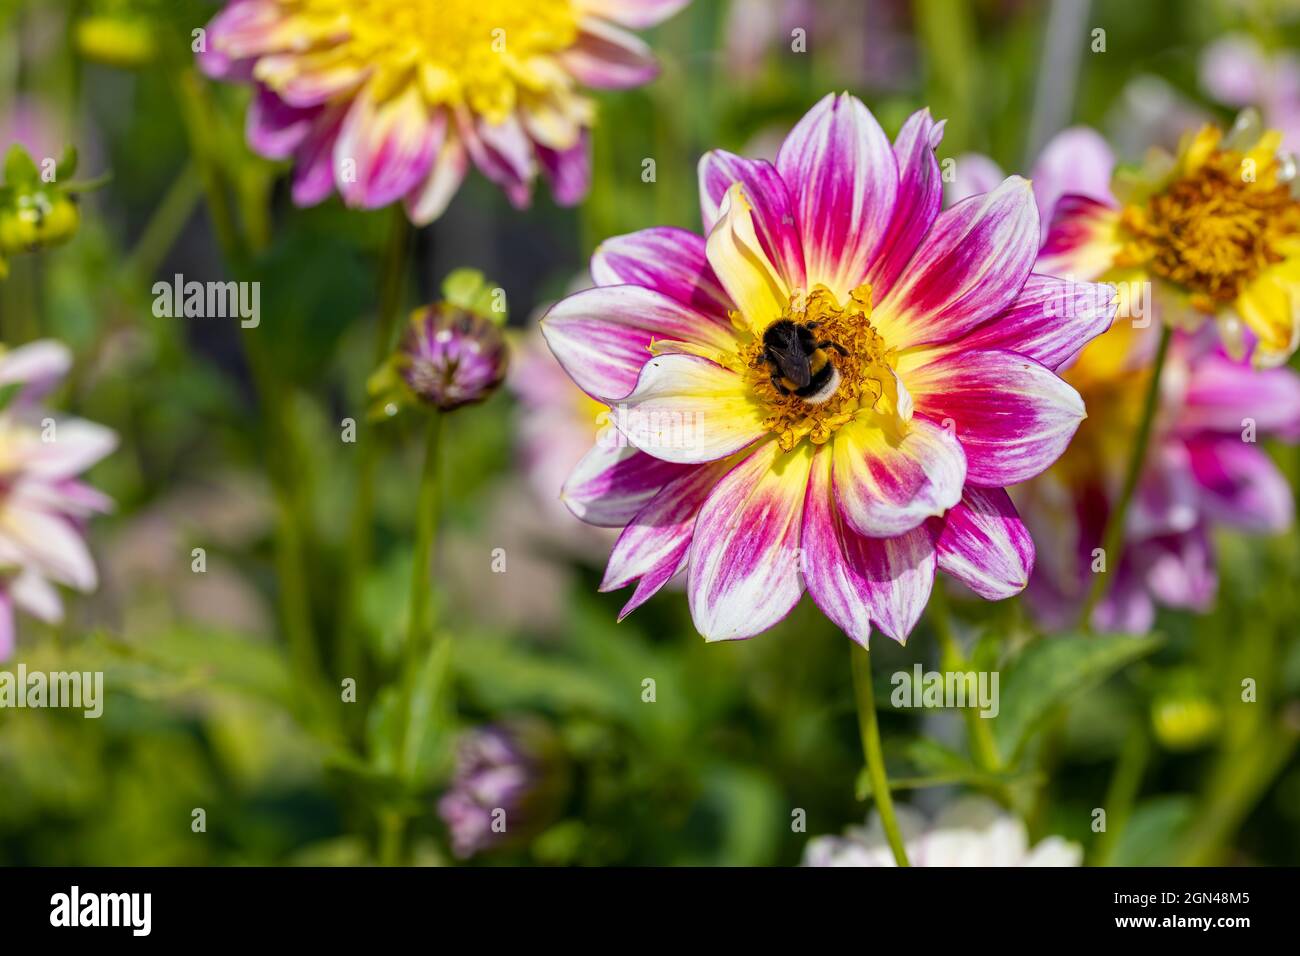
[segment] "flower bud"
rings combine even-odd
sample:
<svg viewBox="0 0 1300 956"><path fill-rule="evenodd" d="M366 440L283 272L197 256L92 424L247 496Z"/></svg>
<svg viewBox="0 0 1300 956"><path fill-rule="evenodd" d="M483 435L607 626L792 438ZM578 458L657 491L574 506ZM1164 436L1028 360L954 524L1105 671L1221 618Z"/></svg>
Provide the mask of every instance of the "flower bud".
<svg viewBox="0 0 1300 956"><path fill-rule="evenodd" d="M484 400L501 384L506 374L508 354L504 338L497 323L478 313L447 302L440 302L414 312L399 345L395 363L396 371L412 395L422 402L446 411Z"/></svg>

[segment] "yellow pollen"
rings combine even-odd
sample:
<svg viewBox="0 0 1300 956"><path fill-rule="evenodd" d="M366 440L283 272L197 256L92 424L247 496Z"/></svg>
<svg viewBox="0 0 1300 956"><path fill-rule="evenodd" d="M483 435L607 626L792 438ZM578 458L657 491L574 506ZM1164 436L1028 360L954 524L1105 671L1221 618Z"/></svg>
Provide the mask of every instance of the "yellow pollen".
<svg viewBox="0 0 1300 956"><path fill-rule="evenodd" d="M773 366L765 360L761 336L741 349L740 358L745 376L768 412L763 425L777 435L782 450L790 451L806 436L814 445L827 442L836 429L852 420L860 409L878 407L882 397L893 393L891 370L897 359L870 322L872 289L866 284L855 289L843 305L824 285L806 293L800 290L791 295L789 306L781 317L801 325L816 324L814 334L817 340L832 342L847 350L847 357L828 347L823 353L840 374L840 383L835 393L824 403L812 404L793 394L782 394L771 382Z"/></svg>
<svg viewBox="0 0 1300 956"><path fill-rule="evenodd" d="M1278 249L1279 241L1300 232L1300 203L1292 197L1288 184L1278 181L1279 162L1273 157L1254 169L1255 161L1236 150L1216 149L1199 166L1142 204L1124 208L1120 225L1127 241L1115 264L1121 267L1144 266L1154 274L1188 289L1193 307L1210 314L1237 297L1240 291L1267 267L1285 258Z"/></svg>
<svg viewBox="0 0 1300 956"><path fill-rule="evenodd" d="M314 47L300 51L310 70L354 66L374 69L372 81L391 91L415 80L430 105L465 106L494 123L503 122L522 99L567 93L574 82L553 59L577 40L577 14L572 0L278 0L288 17L296 17L304 28L298 35L314 37Z"/></svg>

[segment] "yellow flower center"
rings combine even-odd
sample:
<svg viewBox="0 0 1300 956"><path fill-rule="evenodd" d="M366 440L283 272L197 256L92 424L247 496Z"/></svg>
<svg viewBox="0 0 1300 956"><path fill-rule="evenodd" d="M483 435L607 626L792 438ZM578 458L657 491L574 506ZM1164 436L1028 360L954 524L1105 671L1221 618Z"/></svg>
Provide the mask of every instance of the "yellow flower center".
<svg viewBox="0 0 1300 956"><path fill-rule="evenodd" d="M573 45L578 36L577 17L572 0L279 0L282 4L317 28L307 32L327 44L329 63L372 66L385 89L397 89L410 79L417 80L428 103L465 106L494 123L503 122L521 99L570 88L572 81L553 61L553 56Z"/></svg>
<svg viewBox="0 0 1300 956"><path fill-rule="evenodd" d="M819 286L810 292L796 291L780 319L793 321L796 325L810 327L815 343L835 343L846 355L830 345L816 349L809 361L815 368L830 362L838 376L838 385L831 396L823 401L804 400L785 384L779 389L773 375L779 371L768 354L762 336L742 348L739 358L746 378L768 412L763 425L777 435L782 450L789 451L805 436L814 444L825 443L836 429L852 420L863 407L893 413L898 399L891 370L897 359L868 320L872 310L870 285L855 288L843 305L826 287Z"/></svg>
<svg viewBox="0 0 1300 956"><path fill-rule="evenodd" d="M1257 161L1236 150L1215 149L1194 169L1142 204L1125 207L1120 224L1128 241L1116 261L1119 267L1145 265L1152 273L1188 289L1193 307L1208 313L1235 299L1243 288L1269 266L1284 259L1278 242L1300 231L1300 204L1292 196L1288 184L1279 181L1277 160L1272 156L1256 168Z"/></svg>

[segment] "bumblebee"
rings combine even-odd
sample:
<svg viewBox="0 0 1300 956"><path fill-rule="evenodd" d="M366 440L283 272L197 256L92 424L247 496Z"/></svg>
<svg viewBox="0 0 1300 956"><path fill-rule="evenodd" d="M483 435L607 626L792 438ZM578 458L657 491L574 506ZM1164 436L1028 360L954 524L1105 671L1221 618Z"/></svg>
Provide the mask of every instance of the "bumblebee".
<svg viewBox="0 0 1300 956"><path fill-rule="evenodd" d="M829 400L839 386L840 373L830 359L827 350L833 350L843 357L848 355L847 350L832 341L818 341L814 334L817 323L799 324L789 319L780 319L764 331L762 359L771 367L771 382L781 395L793 394L810 404L820 404Z"/></svg>

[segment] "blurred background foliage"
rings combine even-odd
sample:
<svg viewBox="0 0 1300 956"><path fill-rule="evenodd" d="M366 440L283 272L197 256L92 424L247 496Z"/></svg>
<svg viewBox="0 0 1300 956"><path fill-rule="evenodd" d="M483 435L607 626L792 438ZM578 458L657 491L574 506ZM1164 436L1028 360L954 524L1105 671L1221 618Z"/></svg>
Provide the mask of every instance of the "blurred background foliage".
<svg viewBox="0 0 1300 956"><path fill-rule="evenodd" d="M460 729L528 713L556 728L569 770L563 803L527 839L473 859L477 864L794 864L808 837L862 821L867 809L845 639L806 601L779 629L749 642L708 646L693 632L683 594L668 590L620 625L613 623L624 596L597 594L604 554L577 523L556 525L520 474L514 401L507 392L447 419L443 530L434 575L441 641L416 678L423 705L415 768L397 773L392 682L399 668L419 466L418 422L367 422L365 392L389 214L291 206L280 168L250 155L241 137L246 91L202 84L191 70L190 35L216 8L200 0L0 0L0 114L34 103L60 143L75 142L87 177L110 172L112 182L85 200L81 232L64 248L17 260L0 291L0 331L9 346L49 335L69 343L79 359L58 405L117 429L123 444L92 476L118 506L91 530L104 581L57 629L22 620L17 658L34 670L104 670L109 698L100 721L66 711L0 711L0 862L11 864L350 864L376 861L386 814L410 820L412 861L452 862L434 801L446 786ZM989 792L1026 816L1033 834L1060 833L1085 845L1090 863L1299 863L1300 543L1285 539L1222 537L1219 605L1205 617L1163 612L1153 638L1035 636L1016 603L951 602L957 638L976 665L1002 671L1002 704L992 733L1009 769L989 776L970 758L960 713L888 709L891 672L939 664L941 641L927 618L906 647L875 641L887 758L903 799L934 807L957 789ZM407 308L430 299L451 269L473 266L502 283L517 331L584 274L586 258L602 238L661 223L698 228L695 163L712 146L761 155L824 93L845 88L867 100L891 135L919 105L949 119L940 157L983 150L1009 170L1026 170L1050 4L1030 0L761 2L778 13L755 18L755 4L700 0L648 36L664 64L660 80L640 90L601 96L592 196L576 210L557 209L545 195L523 214L474 175L442 219L416 234L399 296ZM1275 49L1300 45L1300 8L1284 3L1097 0L1085 25L1105 29L1105 52L1081 55L1074 106L1059 121L1097 125L1129 159L1203 115L1231 119L1197 88L1197 55L1208 41L1234 28ZM243 331L235 320L154 318L151 285L179 273L202 280L246 276L262 281L262 325ZM319 660L313 683L291 652L274 535L289 513L303 532L307 633ZM360 447L376 446L374 539L350 524ZM259 416L258 362L273 370L272 416ZM252 254L243 264L223 254L222 230L234 226ZM230 199L228 223L215 219L202 197L214 184ZM1259 681L1258 703L1241 703L1241 677ZM1110 808L1106 834L1092 833L1093 807ZM1295 450L1273 450L1297 486ZM791 28L807 28L807 52L791 51ZM339 701L343 678L357 680L357 702ZM358 421L358 443L341 440L344 419ZM193 809L206 810L207 832L192 832ZM192 571L192 548L205 548L206 571ZM505 548L507 573L492 572L495 548Z"/></svg>

